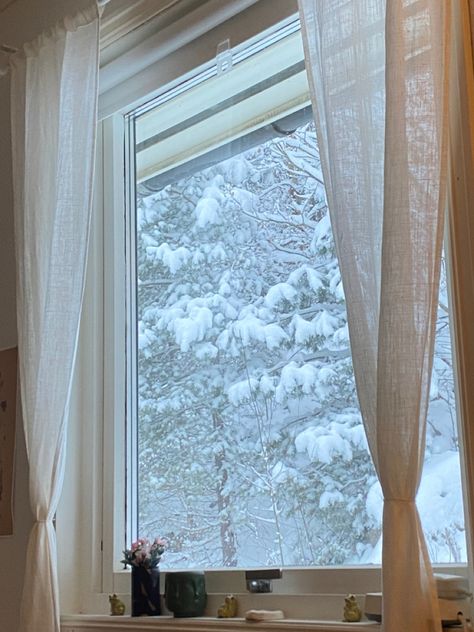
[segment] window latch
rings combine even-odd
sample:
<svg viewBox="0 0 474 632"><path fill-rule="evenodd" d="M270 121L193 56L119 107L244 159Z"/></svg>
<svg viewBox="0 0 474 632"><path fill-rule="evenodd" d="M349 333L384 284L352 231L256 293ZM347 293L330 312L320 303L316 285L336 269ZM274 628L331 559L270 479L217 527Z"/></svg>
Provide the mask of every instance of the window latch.
<svg viewBox="0 0 474 632"><path fill-rule="evenodd" d="M246 571L245 575L247 590L252 593L269 593L273 591L272 580L282 578L282 569L261 569L259 570Z"/></svg>
<svg viewBox="0 0 474 632"><path fill-rule="evenodd" d="M217 74L218 76L224 74L228 72L232 69L233 62L232 51L230 45L230 40L226 39L217 45L216 56L216 62Z"/></svg>

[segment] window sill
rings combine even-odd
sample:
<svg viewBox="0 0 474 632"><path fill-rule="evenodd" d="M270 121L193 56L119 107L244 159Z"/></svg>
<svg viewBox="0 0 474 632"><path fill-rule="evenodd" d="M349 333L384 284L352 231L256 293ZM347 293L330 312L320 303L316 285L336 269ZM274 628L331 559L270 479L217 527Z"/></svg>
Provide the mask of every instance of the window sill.
<svg viewBox="0 0 474 632"><path fill-rule="evenodd" d="M231 632L254 629L257 624L260 632L281 632L287 630L295 631L340 632L347 632L351 629L361 632L380 632L380 624L373 622L365 621L358 623L348 623L333 621L290 619L268 622L251 623L242 618L226 619L220 619L213 617L191 618L174 618L170 616L132 618L128 616L92 615L62 615L61 620L61 632L88 632L92 630L96 632L112 632L125 630L134 631L159 630L163 632Z"/></svg>
<svg viewBox="0 0 474 632"><path fill-rule="evenodd" d="M277 622L279 626L286 626L289 621L311 621L320 623L327 622L342 623L344 603L344 597L349 591L342 593L327 593L313 594L243 593L236 591L229 591L237 598L239 618L225 620L215 617L219 607L223 604L226 593L220 593L208 592L206 609L203 617L194 619L176 619L184 625L191 621L191 628L199 630L199 621L215 622L216 630L223 629L231 629L237 625L241 627L254 627L255 623L246 624L242 616L245 612L252 609L281 610L285 613L285 620ZM79 615L64 615L63 620L66 621L66 617L92 617L96 620L99 615L102 621L109 619L124 621L127 617L109 616L110 608L107 595L102 592L99 599L92 603L88 604L87 614ZM154 624L156 628L178 630L170 613L166 608L164 598L162 597L163 616L149 618L158 622ZM123 601L126 607L125 614L131 613L131 603L130 594L117 592L118 597ZM355 593L359 605L364 608L365 595ZM258 622L259 628L264 624ZM138 620L133 617L132 622ZM171 624L165 626L170 620Z"/></svg>

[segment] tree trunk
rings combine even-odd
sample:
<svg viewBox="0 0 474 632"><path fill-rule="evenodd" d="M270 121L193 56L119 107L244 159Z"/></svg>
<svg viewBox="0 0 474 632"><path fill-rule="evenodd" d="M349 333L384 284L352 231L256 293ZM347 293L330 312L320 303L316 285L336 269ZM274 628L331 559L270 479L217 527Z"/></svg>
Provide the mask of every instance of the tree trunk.
<svg viewBox="0 0 474 632"><path fill-rule="evenodd" d="M228 508L230 505L230 495L224 491L228 478L228 472L225 466L225 451L223 447L215 456L217 506L220 525L220 535L222 555L222 563L224 567L235 567L237 564L237 555L235 539L235 535L229 515ZM223 420L217 412L213 412L213 425L217 435L222 435L224 428Z"/></svg>

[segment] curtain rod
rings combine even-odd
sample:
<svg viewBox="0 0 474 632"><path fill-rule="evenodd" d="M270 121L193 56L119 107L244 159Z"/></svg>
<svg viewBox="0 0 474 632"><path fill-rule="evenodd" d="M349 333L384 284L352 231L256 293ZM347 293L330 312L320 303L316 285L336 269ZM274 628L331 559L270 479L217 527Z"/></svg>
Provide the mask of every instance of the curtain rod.
<svg viewBox="0 0 474 632"><path fill-rule="evenodd" d="M0 44L0 52L5 53L3 54L9 55L18 52L18 49L14 47L4 44Z"/></svg>
<svg viewBox="0 0 474 632"><path fill-rule="evenodd" d="M7 56L16 53L19 49L6 44L0 44L0 53ZM0 66L0 78L1 78L7 75L9 71L9 65L1 63ZM111 0L97 0L97 6L101 9L105 7L109 2ZM13 4L15 0L12 0L9 4L4 7L4 9L8 8L12 4Z"/></svg>
<svg viewBox="0 0 474 632"><path fill-rule="evenodd" d="M0 54L8 56L17 52L19 49L6 44L0 44ZM96 0L100 13L109 3L113 4L113 0ZM0 78L6 76L9 72L9 67L7 63L6 64L2 62L0 65ZM17 0L13 0L3 8L0 13L6 8L7 8ZM180 0L175 0L170 4L174 4Z"/></svg>

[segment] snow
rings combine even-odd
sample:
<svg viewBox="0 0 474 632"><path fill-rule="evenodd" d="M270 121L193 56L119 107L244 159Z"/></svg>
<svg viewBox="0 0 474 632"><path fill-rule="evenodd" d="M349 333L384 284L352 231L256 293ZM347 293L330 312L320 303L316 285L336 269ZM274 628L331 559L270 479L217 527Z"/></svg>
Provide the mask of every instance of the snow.
<svg viewBox="0 0 474 632"><path fill-rule="evenodd" d="M180 544L166 553L171 565L220 566L223 552L222 515L231 523L237 544L236 561L240 567L275 564L306 565L380 562L381 549L380 528L383 499L370 458L354 384L343 291L323 189L313 128L306 127L304 132L271 141L183 179L139 200L137 212L138 234L138 374L140 443L140 523ZM443 333L435 356L427 434L427 458L418 500L430 553L435 561L466 560L461 484L455 425L453 378L447 314L440 309L438 327ZM298 174L298 165L305 163L305 174ZM277 544L282 536L283 561ZM315 160L307 158L312 144ZM227 506L218 505L228 495Z"/></svg>
<svg viewBox="0 0 474 632"><path fill-rule="evenodd" d="M339 319L333 316L325 310L323 310L316 316L313 322L314 326L315 333L320 336L327 337L331 336L338 327L339 325Z"/></svg>
<svg viewBox="0 0 474 632"><path fill-rule="evenodd" d="M196 224L200 228L204 228L210 225L222 223L219 211L220 207L218 201L214 198L201 198L197 204L195 209L195 213L197 220Z"/></svg>
<svg viewBox="0 0 474 632"><path fill-rule="evenodd" d="M302 283L303 278L305 278L310 288L315 292L324 287L324 278L322 274L314 269L308 266L304 265L299 268L291 273L288 277L288 283L296 287Z"/></svg>
<svg viewBox="0 0 474 632"><path fill-rule="evenodd" d="M226 252L222 244L218 244L214 247L213 247L209 254L208 260L211 262L221 261L225 261L226 259Z"/></svg>
<svg viewBox="0 0 474 632"><path fill-rule="evenodd" d="M319 502L319 509L325 509L338 503L344 503L345 501L344 497L342 493L338 491L334 491L330 492L326 491L321 494Z"/></svg>
<svg viewBox="0 0 474 632"><path fill-rule="evenodd" d="M336 376L336 372L333 368L329 367L322 367L318 372L318 377L320 384L327 384L331 382Z"/></svg>
<svg viewBox="0 0 474 632"><path fill-rule="evenodd" d="M245 402L250 401L252 396L252 392L258 388L258 381L252 377L250 380L244 380L237 383L228 388L227 393L228 399L234 406L238 406Z"/></svg>
<svg viewBox="0 0 474 632"><path fill-rule="evenodd" d="M277 283L269 289L265 297L265 302L267 306L273 309L277 307L280 302L284 300L288 301L292 301L295 297L297 293L295 288L288 283Z"/></svg>
<svg viewBox="0 0 474 632"><path fill-rule="evenodd" d="M317 461L322 463L329 464L337 457L341 457L344 461L351 461L353 453L349 442L338 434L328 429L329 433L325 429L312 427L307 429L298 435L295 440L295 445L298 452L306 452L311 461Z"/></svg>
<svg viewBox="0 0 474 632"><path fill-rule="evenodd" d="M256 198L253 194L248 191L238 188L232 190L232 195L234 199L238 204L242 210L246 213L252 214L253 209L256 202Z"/></svg>
<svg viewBox="0 0 474 632"><path fill-rule="evenodd" d="M260 379L259 384L259 388L262 393L266 396L274 394L275 390L275 380L271 378L271 377L267 375L263 375Z"/></svg>
<svg viewBox="0 0 474 632"><path fill-rule="evenodd" d="M192 258L192 262L193 266L198 267L202 265L205 261L205 257L204 253L198 250L197 250L193 253Z"/></svg>
<svg viewBox="0 0 474 632"><path fill-rule="evenodd" d="M330 219L329 214L326 214L318 223L315 229L314 236L315 242L319 245L323 243L329 239L332 235Z"/></svg>
<svg viewBox="0 0 474 632"><path fill-rule="evenodd" d="M466 547L464 518L461 489L461 483L459 461L459 454L455 451L447 451L441 454L433 456L425 462L422 478L417 496L417 505L424 530L427 535L428 546L433 557L457 561L452 557L453 549L457 549L461 558L466 560ZM449 532L449 539L445 539Z"/></svg>
<svg viewBox="0 0 474 632"><path fill-rule="evenodd" d="M292 320L291 324L291 328L294 334L296 344L301 345L305 345L316 335L315 324L314 322L305 320L305 319L298 315L296 315Z"/></svg>
<svg viewBox="0 0 474 632"><path fill-rule="evenodd" d="M230 160L227 166L226 175L229 180L235 185L241 185L246 178L248 177L249 173L249 165L247 161L241 157Z"/></svg>
<svg viewBox="0 0 474 632"><path fill-rule="evenodd" d="M222 280L219 285L219 289L218 290L221 295L225 297L227 297L231 295L232 291L231 287L227 281L223 280Z"/></svg>
<svg viewBox="0 0 474 632"><path fill-rule="evenodd" d="M165 329L171 331L173 330L173 322L180 319L185 315L185 311L180 307L175 307L167 310L163 310L160 312L160 316L157 321L157 325L159 329Z"/></svg>
<svg viewBox="0 0 474 632"><path fill-rule="evenodd" d="M466 559L466 543L461 488L459 461L459 454L454 451L448 451L442 454L431 457L425 464L416 502L425 535L432 559L455 562L452 551L458 549L458 559ZM379 481L373 484L368 493L366 503L367 514L376 526L380 526L382 521L383 497ZM362 562L366 563L381 563L381 540L374 549Z"/></svg>
<svg viewBox="0 0 474 632"><path fill-rule="evenodd" d="M427 445L432 455L440 454L453 449L453 434L455 430L456 421L453 415L453 410L444 399L431 400L428 415L429 423L435 432L429 433L427 440Z"/></svg>
<svg viewBox="0 0 474 632"><path fill-rule="evenodd" d="M337 268L331 277L330 281L329 286L331 290L335 295L339 301L345 301L345 296L341 277L339 269Z"/></svg>
<svg viewBox="0 0 474 632"><path fill-rule="evenodd" d="M212 326L213 316L211 310L206 307L196 307L191 308L190 312L188 317L180 318L176 318L170 321L168 325L168 330L174 333L176 342L183 353L187 352L193 342L200 341L204 338L207 332Z"/></svg>
<svg viewBox="0 0 474 632"><path fill-rule="evenodd" d="M376 481L369 489L366 500L366 509L368 517L371 519L373 525L380 526L382 522L383 502L383 495L380 482Z"/></svg>
<svg viewBox="0 0 474 632"><path fill-rule="evenodd" d="M276 390L276 397L278 402L283 402L289 393L293 392L296 388L301 388L302 392L308 394L312 393L318 382L318 371L312 364L306 364L299 366L294 362L289 362L282 370L279 384Z"/></svg>
<svg viewBox="0 0 474 632"><path fill-rule="evenodd" d="M226 197L220 188L226 183L221 175L216 175L211 181L209 185L205 187L202 194L202 198L208 198L213 199L220 203L224 203L226 201Z"/></svg>
<svg viewBox="0 0 474 632"><path fill-rule="evenodd" d="M334 331L334 334L332 338L333 342L339 347L347 347L349 340L349 332L348 328L347 323L343 326Z"/></svg>
<svg viewBox="0 0 474 632"><path fill-rule="evenodd" d="M345 430L345 435L349 440L351 444L356 448L369 452L367 437L364 427L362 423L361 423Z"/></svg>
<svg viewBox="0 0 474 632"><path fill-rule="evenodd" d="M162 262L169 270L172 275L176 274L191 258L191 252L185 247L181 246L173 250L166 242L157 247L152 247L150 246L146 249L149 256Z"/></svg>
<svg viewBox="0 0 474 632"><path fill-rule="evenodd" d="M218 354L218 348L214 345L208 342L206 343L195 344L195 353L196 357L200 360L211 359L215 358Z"/></svg>
<svg viewBox="0 0 474 632"><path fill-rule="evenodd" d="M272 324L264 325L260 319L248 312L239 320L233 324L232 329L233 334L244 346L248 346L252 342L260 342L266 344L268 349L272 349L280 345L282 341L286 339L287 335L283 329L278 324Z"/></svg>
<svg viewBox="0 0 474 632"><path fill-rule="evenodd" d="M272 479L278 484L284 483L290 478L294 476L294 468L288 468L285 464L280 461L274 465L271 471Z"/></svg>
<svg viewBox="0 0 474 632"><path fill-rule="evenodd" d="M152 330L146 327L142 320L141 322L140 320L138 330L138 348L143 352L145 352L146 348L153 342L154 338L154 334Z"/></svg>
<svg viewBox="0 0 474 632"><path fill-rule="evenodd" d="M270 350L280 347L283 341L287 339L287 335L283 329L279 325L275 324L270 324L263 326L264 338L267 348Z"/></svg>
<svg viewBox="0 0 474 632"><path fill-rule="evenodd" d="M228 330L224 330L224 331L220 333L216 341L216 344L219 349L224 351L227 347L229 342L230 334Z"/></svg>
<svg viewBox="0 0 474 632"><path fill-rule="evenodd" d="M147 246L157 247L160 245L159 244L155 238L150 235L144 234L142 238L143 243Z"/></svg>

